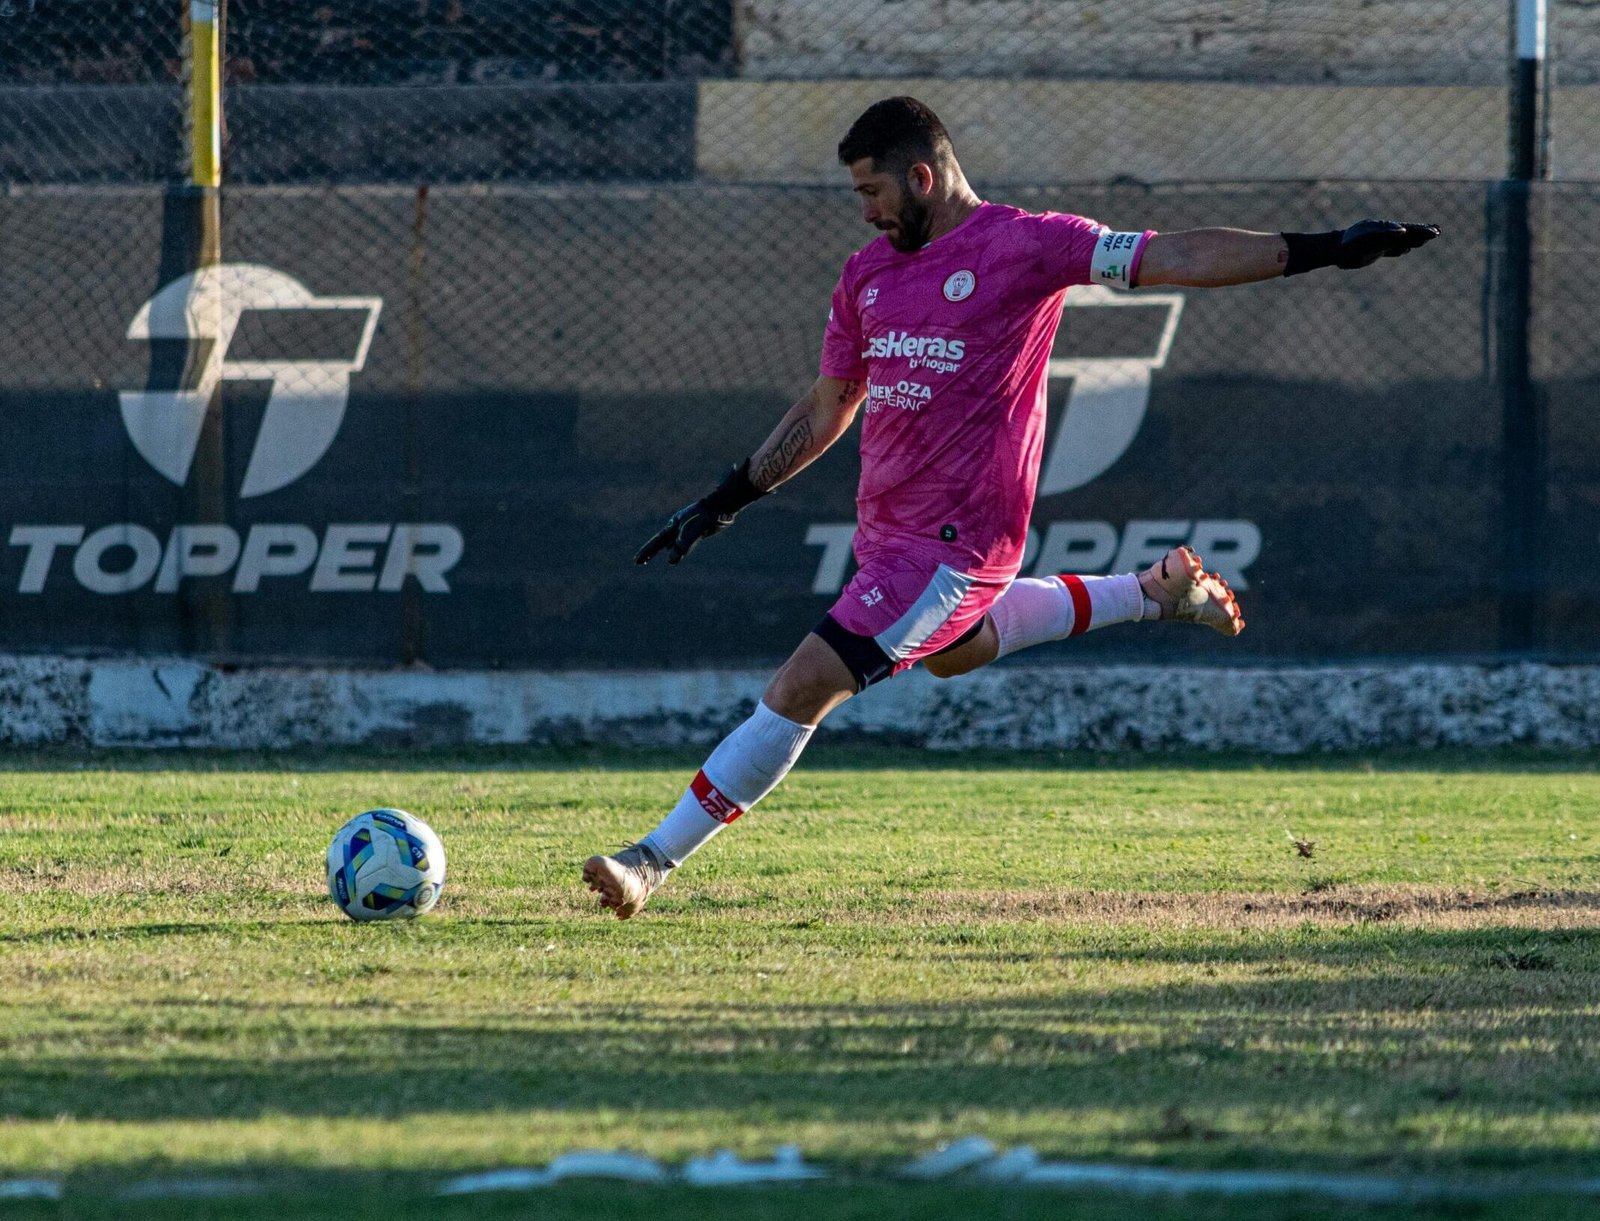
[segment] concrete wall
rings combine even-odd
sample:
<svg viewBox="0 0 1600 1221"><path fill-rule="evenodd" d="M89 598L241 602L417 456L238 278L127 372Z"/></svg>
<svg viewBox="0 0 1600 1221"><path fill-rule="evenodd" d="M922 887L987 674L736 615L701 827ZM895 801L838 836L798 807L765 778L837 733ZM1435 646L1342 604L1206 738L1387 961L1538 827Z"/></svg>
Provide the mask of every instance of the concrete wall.
<svg viewBox="0 0 1600 1221"><path fill-rule="evenodd" d="M1508 5L1501 0L1213 0L1177 4L1168 0L1047 0L1027 4L1008 0L741 0L735 32L741 76L783 79L880 75L1227 78L1290 82L1488 84L1503 81L1509 34ZM1600 42L1600 15L1590 0L1551 0L1551 51L1572 66L1571 82L1594 81L1595 51Z"/></svg>
<svg viewBox="0 0 1600 1221"><path fill-rule="evenodd" d="M828 721L828 732L852 732L925 749L1217 749L1286 752L1387 747L1600 746L1600 667L1432 665L1173 670L1170 666L998 667L946 684L914 671L847 704ZM709 744L750 712L767 678L765 671L438 673L272 669L225 671L184 660L85 660L0 656L0 743L257 748L375 744L443 745L575 741L662 745Z"/></svg>
<svg viewBox="0 0 1600 1221"><path fill-rule="evenodd" d="M701 81L694 162L699 177L723 182L829 184L841 181L836 145L857 114L882 97L908 93L930 104L951 130L965 172L975 183L1034 184L1113 181L1394 180L1475 180L1499 178L1505 172L1506 90L1502 85L1360 86L1244 84L1196 81L875 78L816 81ZM1575 87L1556 90L1551 105L1553 178L1579 181L1600 177L1600 87Z"/></svg>

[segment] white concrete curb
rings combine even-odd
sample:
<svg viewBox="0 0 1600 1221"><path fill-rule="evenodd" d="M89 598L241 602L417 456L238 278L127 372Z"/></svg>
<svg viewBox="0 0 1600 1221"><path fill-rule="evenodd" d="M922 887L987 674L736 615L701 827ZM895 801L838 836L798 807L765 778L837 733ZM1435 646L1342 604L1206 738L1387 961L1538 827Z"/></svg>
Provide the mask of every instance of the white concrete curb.
<svg viewBox="0 0 1600 1221"><path fill-rule="evenodd" d="M60 1200L64 1194L60 1184L52 1180L30 1179L14 1179L12 1180L0 1180L0 1201L13 1200Z"/></svg>
<svg viewBox="0 0 1600 1221"><path fill-rule="evenodd" d="M829 717L828 732L850 731L934 749L1244 750L1283 753L1392 747L1600 747L1600 666L1419 664L1218 669L1147 666L996 667L943 684L918 670L872 690ZM0 742L19 745L76 742L99 746L183 746L261 749L299 746L508 744L589 741L628 745L708 744L749 714L764 687L767 671L615 672L437 672L259 668L224 669L182 659L86 659L0 655Z"/></svg>

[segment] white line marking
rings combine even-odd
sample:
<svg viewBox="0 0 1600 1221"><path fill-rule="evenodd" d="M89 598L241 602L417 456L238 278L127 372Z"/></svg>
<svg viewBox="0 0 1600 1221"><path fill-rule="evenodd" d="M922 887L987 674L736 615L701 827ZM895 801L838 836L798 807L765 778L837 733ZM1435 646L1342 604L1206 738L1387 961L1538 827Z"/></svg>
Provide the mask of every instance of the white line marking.
<svg viewBox="0 0 1600 1221"><path fill-rule="evenodd" d="M687 1163L682 1173L682 1181L697 1186L730 1186L772 1182L792 1182L831 1178L828 1171L805 1164L797 1146L786 1145L778 1147L771 1162L744 1162L729 1150L720 1150L710 1158L694 1159Z"/></svg>
<svg viewBox="0 0 1600 1221"><path fill-rule="evenodd" d="M0 1200L38 1199L57 1200L62 1199L62 1186L55 1181L38 1179L16 1179L0 1181Z"/></svg>
<svg viewBox="0 0 1600 1221"><path fill-rule="evenodd" d="M900 1180L966 1182L1064 1189L1097 1189L1134 1195L1302 1195L1349 1202L1386 1203L1425 1200L1477 1200L1510 1198L1533 1192L1550 1195L1600 1196L1600 1179L1537 1181L1509 1178L1474 1181L1281 1171L1227 1171L1183 1170L1095 1163L1043 1162L1031 1147L1019 1146L1000 1153L986 1138L965 1136L907 1164L895 1178ZM580 1152L556 1158L547 1169L504 1169L453 1178L438 1189L438 1195L537 1189L570 1177L600 1177L652 1183L676 1182L697 1186L735 1186L771 1182L824 1181L849 1184L854 1178L805 1163L797 1146L781 1146L770 1162L744 1162L727 1149L689 1162L676 1172L649 1158L622 1152Z"/></svg>

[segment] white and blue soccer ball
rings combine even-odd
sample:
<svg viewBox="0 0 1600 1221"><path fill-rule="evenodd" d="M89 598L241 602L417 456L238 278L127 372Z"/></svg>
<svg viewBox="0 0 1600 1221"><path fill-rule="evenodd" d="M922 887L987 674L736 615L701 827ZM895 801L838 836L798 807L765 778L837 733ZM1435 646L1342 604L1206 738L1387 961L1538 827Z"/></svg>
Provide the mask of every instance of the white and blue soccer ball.
<svg viewBox="0 0 1600 1221"><path fill-rule="evenodd" d="M335 835L327 853L328 892L347 916L359 921L411 918L428 912L437 902L445 879L446 863L443 845L436 833L421 819L398 809L385 808L366 811L349 820Z"/></svg>

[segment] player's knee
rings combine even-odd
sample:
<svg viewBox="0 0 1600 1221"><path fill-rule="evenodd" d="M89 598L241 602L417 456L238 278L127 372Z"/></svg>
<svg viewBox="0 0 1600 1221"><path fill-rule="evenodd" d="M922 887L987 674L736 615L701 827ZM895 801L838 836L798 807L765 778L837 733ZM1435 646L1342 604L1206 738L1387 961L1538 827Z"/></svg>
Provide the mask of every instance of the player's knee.
<svg viewBox="0 0 1600 1221"><path fill-rule="evenodd" d="M824 644L810 636L771 680L763 696L763 702L779 715L802 724L816 724L830 711L855 693L855 681L843 664Z"/></svg>

